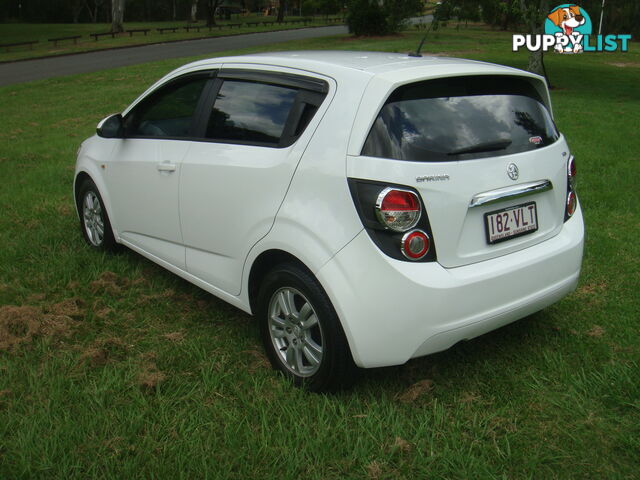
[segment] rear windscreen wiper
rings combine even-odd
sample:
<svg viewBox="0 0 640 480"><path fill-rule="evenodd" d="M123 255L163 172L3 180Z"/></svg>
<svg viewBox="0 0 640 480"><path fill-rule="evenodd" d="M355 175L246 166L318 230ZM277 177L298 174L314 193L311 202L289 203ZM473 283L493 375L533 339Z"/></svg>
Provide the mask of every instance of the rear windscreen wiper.
<svg viewBox="0 0 640 480"><path fill-rule="evenodd" d="M471 153L475 153L495 151L504 149L511 145L512 141L508 139L500 139L498 140L480 143L455 150L451 151L446 155L455 155Z"/></svg>

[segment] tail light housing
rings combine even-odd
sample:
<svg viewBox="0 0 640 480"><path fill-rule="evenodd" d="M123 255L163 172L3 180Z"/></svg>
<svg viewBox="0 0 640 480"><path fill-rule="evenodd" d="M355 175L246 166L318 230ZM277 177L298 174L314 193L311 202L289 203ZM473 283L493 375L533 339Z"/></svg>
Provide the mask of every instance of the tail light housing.
<svg viewBox="0 0 640 480"><path fill-rule="evenodd" d="M575 157L571 156L570 157L567 163L567 195L565 205L565 211L564 220L565 222L573 216L577 208L578 201L576 191L576 179L577 171Z"/></svg>
<svg viewBox="0 0 640 480"><path fill-rule="evenodd" d="M402 261L421 262L429 262L436 261L436 249L425 205L417 191L411 187L367 180L348 178L350 191L357 211L365 229L376 246L389 257Z"/></svg>
<svg viewBox="0 0 640 480"><path fill-rule="evenodd" d="M376 216L383 226L397 232L404 232L414 227L419 221L421 214L421 205L418 196L415 192L409 190L387 187L380 192L377 199L375 207Z"/></svg>

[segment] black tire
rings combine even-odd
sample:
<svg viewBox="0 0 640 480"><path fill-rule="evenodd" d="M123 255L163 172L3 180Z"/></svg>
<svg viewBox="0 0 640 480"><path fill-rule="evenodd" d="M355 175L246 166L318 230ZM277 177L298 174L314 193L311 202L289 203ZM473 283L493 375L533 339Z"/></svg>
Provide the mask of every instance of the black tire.
<svg viewBox="0 0 640 480"><path fill-rule="evenodd" d="M266 275L259 291L257 312L260 324L261 336L269 359L273 367L292 380L295 385L314 392L332 392L348 388L356 379L358 370L354 363L347 340L337 315L328 297L317 280L308 271L297 265L288 263L279 265ZM290 308L283 308L284 304L294 305ZM290 309L290 315L286 314L286 309Z"/></svg>
<svg viewBox="0 0 640 480"><path fill-rule="evenodd" d="M97 250L114 252L118 250L119 245L116 242L108 215L102 198L94 182L88 178L84 178L78 191L77 203L80 220L80 227L84 238L88 245Z"/></svg>

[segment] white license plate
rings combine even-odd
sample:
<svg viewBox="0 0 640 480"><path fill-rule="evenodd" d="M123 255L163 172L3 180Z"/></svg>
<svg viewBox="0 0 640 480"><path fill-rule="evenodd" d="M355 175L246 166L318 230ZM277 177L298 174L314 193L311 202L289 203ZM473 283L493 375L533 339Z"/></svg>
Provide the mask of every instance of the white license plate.
<svg viewBox="0 0 640 480"><path fill-rule="evenodd" d="M529 203L518 205L497 211L491 212L485 214L485 221L486 239L489 244L493 244L516 237L534 232L538 229L537 214L536 205L534 201Z"/></svg>

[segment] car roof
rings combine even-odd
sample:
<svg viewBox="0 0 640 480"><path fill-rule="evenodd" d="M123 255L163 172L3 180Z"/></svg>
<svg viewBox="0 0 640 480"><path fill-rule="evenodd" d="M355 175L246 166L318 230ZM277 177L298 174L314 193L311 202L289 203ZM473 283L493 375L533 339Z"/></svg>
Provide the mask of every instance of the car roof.
<svg viewBox="0 0 640 480"><path fill-rule="evenodd" d="M429 67L434 70L441 70L447 68L484 71L488 69L503 73L507 70L512 73L519 72L511 68L479 61L448 57L434 56L415 57L400 53L359 51L331 51L320 50L316 51L293 51L273 52L236 56L220 57L203 60L190 64L184 67L205 67L212 64L249 64L270 65L300 69L328 75L343 74L355 74L360 73L369 76L381 74L392 71L411 69L418 67Z"/></svg>

